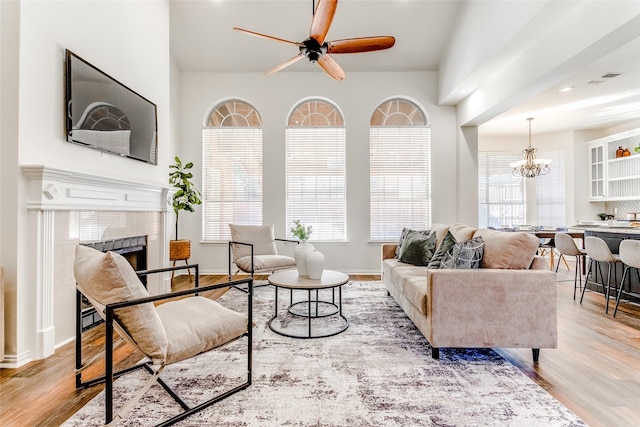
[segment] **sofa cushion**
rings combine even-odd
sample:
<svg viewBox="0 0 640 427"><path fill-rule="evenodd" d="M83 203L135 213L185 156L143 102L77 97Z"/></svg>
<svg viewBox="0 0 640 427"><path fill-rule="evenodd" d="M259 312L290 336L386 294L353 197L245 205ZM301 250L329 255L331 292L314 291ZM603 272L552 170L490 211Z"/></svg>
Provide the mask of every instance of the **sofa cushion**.
<svg viewBox="0 0 640 427"><path fill-rule="evenodd" d="M484 249L484 240L479 236L469 240L458 242L445 254L440 265L440 268L459 269L470 269L479 268L483 257Z"/></svg>
<svg viewBox="0 0 640 427"><path fill-rule="evenodd" d="M424 236L428 236L431 232L431 230L414 230L410 228L404 227L401 233L401 235L399 241L396 247L395 256L396 259L399 259L401 250L406 238L409 234L416 233L420 234Z"/></svg>
<svg viewBox="0 0 640 427"><path fill-rule="evenodd" d="M457 223L450 226L448 231L450 231L456 240L456 242L463 242L472 238L474 234L477 229L472 227L470 227L464 224Z"/></svg>
<svg viewBox="0 0 640 427"><path fill-rule="evenodd" d="M539 246L539 240L535 235L523 232L507 232L485 229L478 229L473 237L482 237L485 244L481 268L510 269L529 269L535 255Z"/></svg>
<svg viewBox="0 0 640 427"><path fill-rule="evenodd" d="M448 225L438 223L434 223L431 227L431 230L436 232L436 248L439 247L442 242L447 234L449 230L450 226Z"/></svg>
<svg viewBox="0 0 640 427"><path fill-rule="evenodd" d="M399 253L399 259L401 262L420 266L426 266L429 262L434 254L435 250L436 235L435 232L431 232L426 236L421 232L414 231L409 233L408 233L404 239L402 247Z"/></svg>
<svg viewBox="0 0 640 427"><path fill-rule="evenodd" d="M451 232L447 231L446 235L438 247L432 258L427 266L430 269L438 269L445 254L457 243L454 237Z"/></svg>

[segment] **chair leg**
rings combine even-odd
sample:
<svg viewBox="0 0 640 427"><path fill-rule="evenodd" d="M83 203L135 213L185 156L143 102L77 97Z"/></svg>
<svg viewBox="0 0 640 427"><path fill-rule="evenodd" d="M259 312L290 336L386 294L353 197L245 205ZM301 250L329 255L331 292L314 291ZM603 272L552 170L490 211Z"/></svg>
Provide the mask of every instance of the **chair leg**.
<svg viewBox="0 0 640 427"><path fill-rule="evenodd" d="M584 286L582 290L582 294L580 300L580 304L582 304L584 296L586 290L586 286L588 282L589 277L591 274L592 268L597 268L593 266L594 260L592 259L590 259L589 265L589 269L587 270L587 274L585 278ZM596 276L597 278L597 273Z"/></svg>
<svg viewBox="0 0 640 427"><path fill-rule="evenodd" d="M629 266L625 266L621 280L619 289L618 290L616 298L616 303L613 315L614 318L616 316L618 307L619 305L620 299L622 292L624 281L628 271L630 268Z"/></svg>

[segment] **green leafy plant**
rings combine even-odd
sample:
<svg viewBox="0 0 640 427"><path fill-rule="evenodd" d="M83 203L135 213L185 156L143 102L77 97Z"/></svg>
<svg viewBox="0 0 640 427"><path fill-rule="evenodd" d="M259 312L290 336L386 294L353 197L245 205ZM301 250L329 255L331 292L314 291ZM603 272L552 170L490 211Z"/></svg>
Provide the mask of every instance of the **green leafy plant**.
<svg viewBox="0 0 640 427"><path fill-rule="evenodd" d="M640 144L638 145L634 148L634 152L638 154L640 154Z"/></svg>
<svg viewBox="0 0 640 427"><path fill-rule="evenodd" d="M193 163L190 162L183 165L182 161L176 155L174 164L170 165L169 182L176 190L172 198L172 206L176 215L175 230L175 237L178 241L178 227L179 211L195 212L194 206L201 204L200 193L191 181L193 175L190 171L193 167Z"/></svg>
<svg viewBox="0 0 640 427"><path fill-rule="evenodd" d="M312 226L306 226L306 227L302 224L300 220L293 220L295 227L290 228L291 233L301 241L305 241L308 240L312 232Z"/></svg>

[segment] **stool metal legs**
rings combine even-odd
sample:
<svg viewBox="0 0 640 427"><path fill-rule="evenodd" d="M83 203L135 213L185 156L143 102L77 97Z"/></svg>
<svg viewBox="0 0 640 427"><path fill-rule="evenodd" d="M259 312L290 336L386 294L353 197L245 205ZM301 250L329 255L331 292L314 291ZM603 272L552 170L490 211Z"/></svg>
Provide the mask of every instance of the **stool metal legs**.
<svg viewBox="0 0 640 427"><path fill-rule="evenodd" d="M590 258L590 267L587 273L584 286L582 290L582 295L580 301L582 303L588 280L591 273L592 268L591 267L594 262L596 263L594 268L596 271L595 275L597 280L597 271L601 272L600 273L600 277L603 287L605 291L605 302L606 304L605 313L608 313L609 303L609 299L611 284L611 277L612 263L614 268L614 275L615 277L615 263L607 262L608 268L607 281L605 286L604 277L600 266L600 262ZM619 294L618 290L617 285L615 278L614 279L614 283L616 294Z"/></svg>
<svg viewBox="0 0 640 427"><path fill-rule="evenodd" d="M573 299L576 300L576 290L579 286L581 293L583 289L582 278L582 265L585 261L585 255L576 255L576 266L574 274L574 290ZM558 270L561 258L566 263L565 255L561 254L556 266L556 274ZM586 280L585 285L586 287Z"/></svg>
<svg viewBox="0 0 640 427"><path fill-rule="evenodd" d="M613 317L617 316L616 315L620 300L623 289L624 281L627 276L628 271L632 268L636 270L637 278L638 276L638 281L640 281L640 269L636 268L637 267L632 267L625 265L624 271L621 279L620 286L617 291L616 302L615 309L614 310Z"/></svg>

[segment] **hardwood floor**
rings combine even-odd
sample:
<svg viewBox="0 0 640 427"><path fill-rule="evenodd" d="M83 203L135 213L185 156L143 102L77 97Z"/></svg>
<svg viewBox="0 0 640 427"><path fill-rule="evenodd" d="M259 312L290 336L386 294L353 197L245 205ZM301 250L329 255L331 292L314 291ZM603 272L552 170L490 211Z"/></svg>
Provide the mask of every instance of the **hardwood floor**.
<svg viewBox="0 0 640 427"><path fill-rule="evenodd" d="M524 372L592 427L633 426L640 424L640 332L640 306L622 303L615 319L611 317L613 302L608 316L604 312L604 296L587 291L583 304L573 300L573 275L562 266L558 276L558 309L559 349L541 350L539 364L533 364L530 349L495 349L504 357ZM31 363L18 369L1 369L0 374L0 426L58 426L102 390L100 385L81 390L75 390L74 366L74 344L70 343L58 349L52 357ZM88 353L96 351L103 343L103 327L96 327L85 335L89 344ZM117 360L124 365L139 359L133 349L124 346L118 350ZM201 285L224 282L225 276L202 276ZM188 286L187 276L176 277L175 288ZM379 280L379 276L351 276L351 280ZM95 374L100 368L96 367L89 375Z"/></svg>

